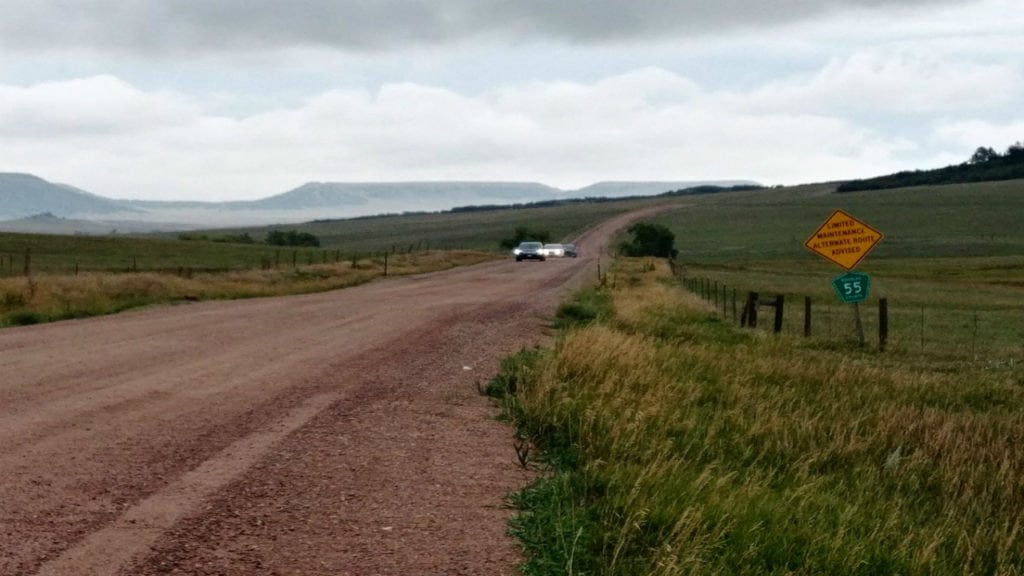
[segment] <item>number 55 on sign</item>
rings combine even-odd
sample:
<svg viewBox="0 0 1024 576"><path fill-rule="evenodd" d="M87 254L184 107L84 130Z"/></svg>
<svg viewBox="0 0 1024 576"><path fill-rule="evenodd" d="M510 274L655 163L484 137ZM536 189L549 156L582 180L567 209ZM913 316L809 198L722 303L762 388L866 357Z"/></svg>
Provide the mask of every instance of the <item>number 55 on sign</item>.
<svg viewBox="0 0 1024 576"><path fill-rule="evenodd" d="M866 274L858 272L849 272L833 279L832 284L840 300L844 303L857 303L862 302L868 298L870 287L870 277Z"/></svg>

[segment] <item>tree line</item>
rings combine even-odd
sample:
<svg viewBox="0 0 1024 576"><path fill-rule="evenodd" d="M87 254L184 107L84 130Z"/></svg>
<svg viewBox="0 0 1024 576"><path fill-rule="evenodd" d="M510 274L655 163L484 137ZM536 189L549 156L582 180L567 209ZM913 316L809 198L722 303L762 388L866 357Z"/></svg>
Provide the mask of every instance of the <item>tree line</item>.
<svg viewBox="0 0 1024 576"><path fill-rule="evenodd" d="M263 243L273 246L314 247L320 247L321 243L318 237L310 233L293 230L273 230L267 233ZM213 237L203 234L196 234L186 233L178 236L179 240L192 241L203 241L238 244L256 244L256 240L248 232L240 234L229 234Z"/></svg>
<svg viewBox="0 0 1024 576"><path fill-rule="evenodd" d="M1005 153L1000 153L989 147L979 147L968 160L960 164L932 170L904 171L889 175L866 179L848 181L839 185L837 192L849 192L921 186L1008 180L1024 178L1024 142L1017 142L1009 147Z"/></svg>

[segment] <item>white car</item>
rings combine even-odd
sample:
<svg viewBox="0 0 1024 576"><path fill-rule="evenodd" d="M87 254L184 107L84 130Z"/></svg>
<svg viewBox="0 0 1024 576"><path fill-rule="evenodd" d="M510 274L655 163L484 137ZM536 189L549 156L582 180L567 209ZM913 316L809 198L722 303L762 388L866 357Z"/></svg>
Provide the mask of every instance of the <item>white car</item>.
<svg viewBox="0 0 1024 576"><path fill-rule="evenodd" d="M546 257L565 257L565 250L563 244L552 243L544 244L540 252Z"/></svg>

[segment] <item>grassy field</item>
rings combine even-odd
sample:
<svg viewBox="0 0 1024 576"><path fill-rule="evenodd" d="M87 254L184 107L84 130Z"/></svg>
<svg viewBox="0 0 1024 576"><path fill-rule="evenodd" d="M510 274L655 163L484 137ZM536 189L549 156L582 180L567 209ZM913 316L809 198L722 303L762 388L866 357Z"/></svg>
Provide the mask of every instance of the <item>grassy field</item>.
<svg viewBox="0 0 1024 576"><path fill-rule="evenodd" d="M655 203L674 202L671 198L602 202L587 202L551 207L477 211L434 214L420 214L315 222L293 226L232 229L226 233L249 233L253 238L262 239L270 229L286 228L314 234L320 239L325 248L349 251L372 252L415 249L420 246L441 249L497 250L502 238L511 237L516 227L523 226L531 230L548 231L556 241L571 241L583 231L618 214ZM212 236L226 231L211 231Z"/></svg>
<svg viewBox="0 0 1024 576"><path fill-rule="evenodd" d="M835 195L831 184L686 199L656 220L674 231L680 255L673 275L663 261L619 259L601 287L585 290L560 308L555 324L563 330L553 350L528 350L510 359L489 387L516 425L521 456L531 444L541 451L528 459L545 471L537 482L511 499L523 512L512 524L528 551L526 575L839 574L1024 574L1024 454L1018 450L1024 437L1024 227L1016 222L1024 210L1024 181ZM861 347L854 336L853 307L839 303L830 280L844 271L804 249L803 243L836 208L843 208L887 236L857 269L872 276L872 297L860 307L869 345ZM768 298L784 294L788 305L782 334L770 333L772 309L763 309L759 330L740 328L733 313L732 294L741 302L749 290ZM889 299L890 343L884 354L877 349L878 298ZM803 337L803 297L812 298L812 337ZM703 280L703 297L680 286L688 280Z"/></svg>
<svg viewBox="0 0 1024 576"><path fill-rule="evenodd" d="M803 332L802 297L813 298L814 333L847 340L854 334L851 307L840 304L831 286L831 279L844 271L807 250L802 244L835 209L842 208L887 235L857 269L872 277L872 292L862 315L869 334L877 329L877 301L884 296L890 302L890 343L894 351L928 351L936 358L957 357L999 362L1022 358L1024 351L1024 227L1015 222L1024 211L1024 181L842 194L829 193L831 186L812 186L720 197L696 197L658 220L675 231L681 263L687 275L717 283L742 299L749 290L765 296L784 294L791 305L785 329L793 333Z"/></svg>
<svg viewBox="0 0 1024 576"><path fill-rule="evenodd" d="M76 271L85 272L169 271L187 267L197 271L222 271L261 268L264 263L279 261L290 266L293 250L264 246L206 242L188 242L166 238L119 236L70 236L0 233L0 276L23 276L26 251L30 251L31 269L33 273L56 274L70 274ZM299 262L307 264L312 256L322 263L323 257L321 251L300 250Z"/></svg>
<svg viewBox="0 0 1024 576"><path fill-rule="evenodd" d="M385 274L385 263L382 257L337 262L306 264L265 269L246 269L212 272L185 271L181 273L144 271L131 273L85 272L78 274L43 274L26 277L0 278L0 326L23 325L114 313L146 305L205 300L251 298L327 291L365 283ZM417 274L488 261L496 256L492 253L473 251L431 251L389 256L386 271L390 275Z"/></svg>
<svg viewBox="0 0 1024 576"><path fill-rule="evenodd" d="M198 300L255 297L329 290L365 282L383 273L384 254L388 252L390 274L426 272L500 257L499 240L512 236L517 225L551 233L553 238L569 239L606 218L661 200L580 203L562 207L477 211L459 213L380 217L273 227L312 233L321 240L322 248L297 248L213 241L228 235L246 233L260 241L271 228L187 233L188 241L176 235L150 236L75 236L8 234L0 233L0 326L27 324L116 312L144 305Z"/></svg>
<svg viewBox="0 0 1024 576"><path fill-rule="evenodd" d="M835 185L812 185L733 194L694 197L685 200L681 209L659 219L677 232L677 245L684 260L706 263L745 263L807 260L808 252L802 244L835 209L843 209L883 232L885 237L864 263L867 268L879 260L898 259L1021 256L1024 252L1024 228L1018 220L1024 212L1024 181L1015 181L837 194L831 193Z"/></svg>
<svg viewBox="0 0 1024 576"><path fill-rule="evenodd" d="M184 270L214 272L289 268L295 263L305 265L350 261L353 256L362 258L377 257L385 252L398 253L423 252L429 250L468 250L498 252L501 239L512 236L516 227L524 226L532 230L549 232L553 238L569 241L583 231L615 215L662 200L651 199L577 204L557 207L378 217L270 227L190 232L185 236L215 239L244 233L261 242L270 230L295 230L314 234L321 242L321 249L277 247L260 244L236 244L201 240L183 241L175 234L144 236L67 236L0 233L0 277L23 276L26 252L30 251L31 270L38 274L72 274L76 271L108 272L149 271L180 272Z"/></svg>
<svg viewBox="0 0 1024 576"><path fill-rule="evenodd" d="M559 311L559 324L568 328L552 351L529 350L510 360L488 389L502 401L520 436L542 449L546 475L512 499L523 511L512 527L528 549L525 574L660 575L703 574L1020 574L1024 569L1024 452L1024 366L1020 364L936 364L914 353L888 354L846 346L822 346L820 340L739 329L704 301L681 289L662 261L618 261L608 288L586 290Z"/></svg>

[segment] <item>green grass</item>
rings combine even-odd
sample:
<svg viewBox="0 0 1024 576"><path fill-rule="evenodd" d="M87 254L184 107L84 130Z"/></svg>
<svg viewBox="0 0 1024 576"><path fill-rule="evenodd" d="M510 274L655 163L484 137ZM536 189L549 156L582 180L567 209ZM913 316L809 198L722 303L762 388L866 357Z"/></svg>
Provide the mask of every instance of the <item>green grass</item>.
<svg viewBox="0 0 1024 576"><path fill-rule="evenodd" d="M803 297L813 298L813 332L842 342L853 335L853 316L850 307L839 303L830 280L844 271L804 248L803 243L834 209L841 208L882 231L887 236L857 268L872 277L872 295L863 306L862 318L873 341L877 338L877 300L887 298L890 309L890 345L893 351L926 351L939 360L972 358L982 362L1003 362L1024 356L1024 227L1015 222L1024 211L1024 181L1003 182L831 195L829 186L809 186L783 190L691 199L689 204L659 218L676 233L682 268L690 278L704 278L729 290L725 313L731 318L732 289L741 301L750 290L768 298L782 293L789 303L785 329L792 334L803 333Z"/></svg>
<svg viewBox="0 0 1024 576"><path fill-rule="evenodd" d="M23 276L26 252L30 250L31 272L47 274L68 274L87 271L125 272L130 271L176 271L189 268L194 271L218 271L256 269L267 266L291 267L293 250L266 246L229 244L212 242L184 241L169 238L114 236L68 236L0 233L0 276ZM336 253L322 250L299 249L298 264L309 264L311 259L321 264L325 256L334 261Z"/></svg>
<svg viewBox="0 0 1024 576"><path fill-rule="evenodd" d="M893 258L900 259L1019 256L1024 254L1024 229L1019 220L1024 211L1024 181L1015 181L835 194L833 185L812 185L763 191L693 197L685 201L682 208L657 219L675 232L681 259L704 263L757 262L785 260L805 260L810 253L802 244L835 209L842 209L884 233L885 238L868 257L864 264Z"/></svg>
<svg viewBox="0 0 1024 576"><path fill-rule="evenodd" d="M586 325L610 317L612 313L610 297L607 291L596 288L587 288L578 292L568 301L560 305L556 312L555 319L553 324L555 328L564 330L573 327Z"/></svg>
<svg viewBox="0 0 1024 576"><path fill-rule="evenodd" d="M216 272L252 269L284 269L292 266L293 260L300 265L350 261L352 257L369 258L388 252L406 253L433 250L478 250L498 252L501 239L512 236L515 228L521 226L550 232L553 238L569 241L601 221L630 210L666 200L654 199L570 204L557 207L380 217L317 222L296 225L189 232L192 237L206 236L212 239L244 233L261 242L270 230L293 230L312 233L321 240L322 249L277 247L260 244L251 245L197 240L183 241L175 234L140 236L73 236L0 233L0 277L23 275L26 251L30 251L31 268L34 273L59 274L89 271L121 272L132 271L161 271L178 272L183 270Z"/></svg>
<svg viewBox="0 0 1024 576"><path fill-rule="evenodd" d="M911 352L885 354L842 346L823 346L821 340L743 330L722 319L711 306L672 284L667 269L627 260L616 265L617 286L608 293L615 315L565 332L553 350L525 355L505 365L516 374L516 395L503 401L519 432L543 450L546 474L512 500L524 511L511 526L527 548L526 574L660 575L699 574L1018 574L1024 570L1023 521L1024 495L1024 365L936 364Z"/></svg>
<svg viewBox="0 0 1024 576"><path fill-rule="evenodd" d="M680 199L677 208L654 219L673 230L680 255L675 279L702 279L719 290L705 299L682 289L647 261L618 261L604 289L589 289L563 305L556 323L564 330L553 350L516 357L504 368L515 375L516 393L501 400L519 434L542 449L542 478L511 500L523 510L511 527L527 549L526 574L662 575L697 574L1017 574L1024 572L1024 522L1019 513L1024 502L1024 286L1024 181L837 194L829 184ZM857 269L872 276L872 297L860 307L869 346L860 347L854 336L854 307L839 303L830 282L843 271L808 251L802 244L835 209L842 208L887 235ZM772 309L762 308L761 330L740 329L733 313L732 294L741 301L752 290L767 298L784 294L788 306L781 336L770 334ZM890 303L890 332L887 351L877 351L878 303L882 296ZM812 337L803 337L803 297L812 299Z"/></svg>

